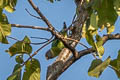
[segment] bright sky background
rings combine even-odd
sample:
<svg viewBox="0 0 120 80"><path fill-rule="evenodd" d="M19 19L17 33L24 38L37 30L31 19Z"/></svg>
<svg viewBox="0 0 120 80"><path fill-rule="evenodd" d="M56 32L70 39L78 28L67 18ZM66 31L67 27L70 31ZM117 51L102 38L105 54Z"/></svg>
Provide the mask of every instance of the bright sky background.
<svg viewBox="0 0 120 80"><path fill-rule="evenodd" d="M64 21L66 21L67 25L70 25L72 18L75 13L75 5L73 0L63 0L60 2L56 2L53 4L50 3L46 0L32 0L37 2L34 3L38 6L42 12L48 19L53 25L57 30L61 30L62 26ZM93 59L94 59L92 55L88 55L83 57L75 63L66 71L57 79L60 80L118 80L118 79L114 71L109 68L105 69L105 70L100 77L100 78L96 79L98 78L89 77L87 73L89 67ZM12 13L5 12L7 15L10 23L21 24L29 25L33 25L47 27L42 20L39 20L30 16L25 10L26 7L32 14L37 15L35 11L32 8L27 1L28 0L18 0L18 3L16 7L16 11L15 12L11 14ZM8 45L0 44L0 80L6 80L7 77L12 73L14 66L16 63L14 59L16 58L14 57L10 57L9 53L3 52L7 49L16 41L9 39L8 38L10 45ZM12 28L12 32L11 36L21 40L23 39L25 35L28 35L30 37L45 37L50 38L51 34L45 31L36 30L28 29ZM39 59L41 66L41 80L45 80L46 78L46 74L47 66L51 64L55 59L48 61L45 58L45 52L49 49L51 45L48 45L48 46L40 51L35 57L35 58ZM120 41L116 40L112 41L107 42L104 46L105 48L105 55L103 56L103 60L104 60L110 55L112 59L116 58L117 56L117 51L119 50L120 42ZM113 33L118 33L120 30L120 28L118 28L120 25L120 19L118 19L115 25L116 25L116 31ZM33 52L38 49L41 45L35 46L34 44L33 46ZM41 40L32 39L32 42L41 42ZM76 48L79 50L81 50L81 46L80 45ZM87 45L88 45L83 38L82 41L83 42ZM27 57L28 56L24 57L27 58Z"/></svg>

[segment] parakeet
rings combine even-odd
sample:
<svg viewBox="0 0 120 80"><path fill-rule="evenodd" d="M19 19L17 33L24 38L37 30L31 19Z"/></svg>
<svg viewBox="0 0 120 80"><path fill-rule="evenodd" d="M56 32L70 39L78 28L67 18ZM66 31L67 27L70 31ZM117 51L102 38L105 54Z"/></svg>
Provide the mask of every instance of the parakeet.
<svg viewBox="0 0 120 80"><path fill-rule="evenodd" d="M65 47L63 43L61 43L63 42L58 39L56 37L55 40L52 42L51 49L46 52L46 56L45 54L47 60L51 59L59 55L59 54L64 47ZM65 22L64 23L63 29L60 31L60 34L64 36L65 37L67 37L67 32L66 27L67 29Z"/></svg>

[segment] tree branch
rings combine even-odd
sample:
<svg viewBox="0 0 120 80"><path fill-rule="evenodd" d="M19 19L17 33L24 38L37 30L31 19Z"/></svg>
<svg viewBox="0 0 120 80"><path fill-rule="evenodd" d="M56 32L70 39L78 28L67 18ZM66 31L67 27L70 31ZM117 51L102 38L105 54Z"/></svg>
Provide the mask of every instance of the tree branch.
<svg viewBox="0 0 120 80"><path fill-rule="evenodd" d="M38 19L42 19L41 18L32 14L26 9L25 9L29 15Z"/></svg>
<svg viewBox="0 0 120 80"><path fill-rule="evenodd" d="M92 48L87 48L89 49L85 49L78 52L79 53L76 59L72 56L71 58L67 60L63 65L63 62L61 61L57 61L53 64L48 67L48 68L50 72L54 72L54 74L51 74L51 77L50 74L47 78L47 80L57 80L58 77L66 70L75 62L79 59L86 55L91 53L96 51ZM102 39L103 41L103 45L109 40L120 40L120 34L107 34L109 35L104 35ZM56 65L57 69L55 67Z"/></svg>
<svg viewBox="0 0 120 80"><path fill-rule="evenodd" d="M53 30L54 28L50 22L48 20L41 12L38 7L37 8L35 4L34 6L34 2L33 4L32 0L28 0L28 1L33 8L38 14L44 22L48 25L49 29Z"/></svg>
<svg viewBox="0 0 120 80"><path fill-rule="evenodd" d="M48 31L50 30L47 28L42 27L38 26L34 26L26 25L15 24L11 24L12 27L22 28L26 28L35 29Z"/></svg>
<svg viewBox="0 0 120 80"><path fill-rule="evenodd" d="M32 1L33 0L28 0L28 1L31 5L33 8L38 14L41 18L46 24L47 25L50 32L60 40L64 43L65 47L68 47L64 49L63 49L61 53L59 54L62 54L62 57L65 52L65 54L67 57L65 60L64 57L62 58L59 57L52 65L48 67L47 78L47 80L56 80L61 74L62 73L71 65L78 59L85 55L90 54L88 53L95 51L91 48L90 48L83 50L79 52L79 55L75 55L78 53L75 49L74 47L77 45L77 42L72 41L71 43L70 41L68 45L67 42L62 35L61 35L57 32L56 32L54 28L50 22L48 20L41 12L38 7L36 7ZM77 6L78 7L80 8L78 10L80 14L77 15L76 22L74 23L74 27L72 31L72 35L71 39L72 38L79 41L81 38L81 33L83 25L88 16L88 14L86 10L84 8L84 0L81 0L79 1L80 5L78 3ZM73 56L77 56L76 58L72 57L70 58L71 53L74 53ZM103 37L106 37L105 41L107 41L107 37L105 36ZM67 54L66 52L67 50ZM83 2L80 2L81 1Z"/></svg>
<svg viewBox="0 0 120 80"><path fill-rule="evenodd" d="M38 14L44 22L45 22L49 29L51 33L55 36L60 40L62 41L65 46L66 47L71 50L75 58L78 54L78 52L74 49L76 48L74 48L67 43L67 40L63 39L65 38L57 32L56 32L54 28L50 22L48 20L42 13L39 9L40 8L36 7L36 5L31 1L33 0L28 0L28 1L33 8Z"/></svg>
<svg viewBox="0 0 120 80"><path fill-rule="evenodd" d="M46 79L49 80L55 80L61 75L58 73L62 72L62 68L65 68L63 67L66 62L68 61L71 56L73 52L70 51L70 48L64 48L60 53L56 60L53 64L48 67ZM76 0L81 4L77 4L77 10L79 11L76 11L80 13L79 14L78 13L75 21L71 27L70 25L70 28L68 29L70 29L72 33L70 38L75 39L75 40L80 41L81 37L81 33L83 25L86 20L88 16L88 12L85 10L84 6L86 5L85 0L81 2L81 0ZM73 48L74 50L75 46L79 43L78 42L72 41L68 41L68 42ZM78 57L77 55L76 57Z"/></svg>
<svg viewBox="0 0 120 80"><path fill-rule="evenodd" d="M73 56L71 59L72 52L68 49L70 48L66 49L68 48L64 48L60 53L58 57L54 63L48 67L46 79L49 80L55 80L67 69L69 69L67 68L75 62L75 61L83 56L88 54L94 51L92 48L87 49L82 51L82 53L80 50L79 54L75 60ZM81 1L83 2L79 2L82 0L77 0L79 4L77 4L78 9L77 9L79 13L77 16L76 21L73 25L72 28L73 26L72 32L72 36L71 38L79 41L81 38L81 33L83 25L87 18L89 14L88 13L85 9L84 7L86 4L85 5L85 0L83 0ZM113 38L109 35L106 36L104 36L103 41L105 42L111 38ZM77 43L72 41L71 43L70 41L71 46L74 47L78 44ZM109 36L109 39L107 39L108 37Z"/></svg>

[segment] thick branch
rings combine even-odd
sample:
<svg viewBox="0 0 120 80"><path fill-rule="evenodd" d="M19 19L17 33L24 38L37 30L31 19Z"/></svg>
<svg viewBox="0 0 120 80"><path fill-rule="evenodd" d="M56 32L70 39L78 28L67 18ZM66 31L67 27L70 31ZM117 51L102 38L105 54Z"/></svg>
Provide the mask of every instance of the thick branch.
<svg viewBox="0 0 120 80"><path fill-rule="evenodd" d="M64 48L60 53L60 54L54 63L48 67L47 74L47 80L55 80L61 75L59 74L62 70L63 67L64 69L63 65L68 61L68 59L71 57L72 53L69 49L71 48ZM77 14L77 17L72 27L72 34L71 38L77 40L78 42L81 38L81 33L83 25L86 20L88 16L88 14L84 7L85 6L85 2L83 1L81 6L81 1L82 0L78 0L78 1L80 4L77 5L77 9L79 12L79 14ZM70 44L74 49L77 44L77 42L72 41L68 41L69 45Z"/></svg>
<svg viewBox="0 0 120 80"><path fill-rule="evenodd" d="M59 75L65 71L65 70L69 68L69 66L70 66L76 61L82 57L90 53L95 52L92 48L88 48L90 49L84 49L86 50L79 51L79 55L78 55L77 59L74 59L74 57L71 57L64 65L62 70L60 71L62 72L58 72L59 74ZM120 34L110 34L108 35L104 35L102 39L103 41L103 45L109 40L120 40ZM54 80L54 79L53 78L53 80Z"/></svg>
<svg viewBox="0 0 120 80"><path fill-rule="evenodd" d="M53 65L50 66L57 66L58 68L58 65L61 65L61 67L59 67L59 70L55 72L58 72L54 74L54 78L53 76L51 77L50 78L50 79L49 78L49 77L48 76L48 80L51 80L55 80L67 69L75 62L82 57L93 52L94 52L96 51L91 48L87 48L89 49L85 49L81 51L79 51L79 53L76 59L73 57L72 57L63 64L62 60L61 62L59 61L57 62ZM108 35L104 35L102 39L104 43L102 44L104 44L109 40L120 40L120 34L110 34ZM51 69L54 67L49 67L48 66L49 70L54 70L56 69Z"/></svg>

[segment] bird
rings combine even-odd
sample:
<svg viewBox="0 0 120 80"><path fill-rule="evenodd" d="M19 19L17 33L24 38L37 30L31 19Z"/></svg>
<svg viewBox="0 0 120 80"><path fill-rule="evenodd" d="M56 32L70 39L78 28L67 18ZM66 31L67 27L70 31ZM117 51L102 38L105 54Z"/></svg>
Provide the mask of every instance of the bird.
<svg viewBox="0 0 120 80"><path fill-rule="evenodd" d="M62 41L58 39L57 40L56 36L52 43L51 48L52 49L50 49L46 52L45 56L47 60L52 59L59 55L59 54L64 47L65 49L65 47ZM66 39L67 37L67 27L65 21L63 24L63 28L62 29L59 33L65 37Z"/></svg>

